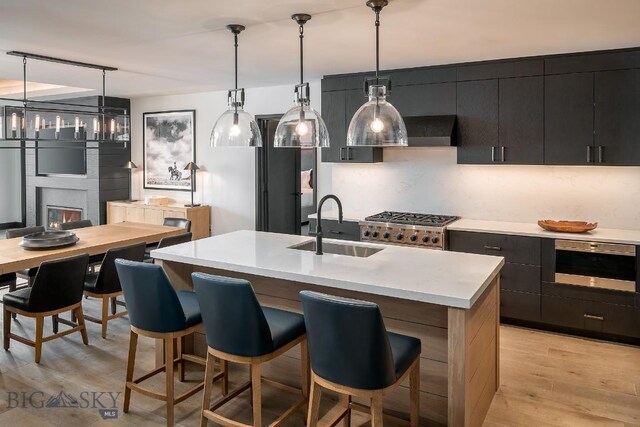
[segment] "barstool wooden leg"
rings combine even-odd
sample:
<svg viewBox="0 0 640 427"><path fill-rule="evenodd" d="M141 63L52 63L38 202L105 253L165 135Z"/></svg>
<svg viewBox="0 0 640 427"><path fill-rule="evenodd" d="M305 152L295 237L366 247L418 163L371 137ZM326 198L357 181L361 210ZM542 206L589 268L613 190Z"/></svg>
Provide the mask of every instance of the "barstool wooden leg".
<svg viewBox="0 0 640 427"><path fill-rule="evenodd" d="M341 395L340 401L341 399L342 408L346 410L346 412L343 418L342 422L342 426L345 427L350 427L351 423L351 411L350 407L351 401L351 396L349 395Z"/></svg>
<svg viewBox="0 0 640 427"><path fill-rule="evenodd" d="M184 346L183 339L185 337L178 337L180 338L176 338L177 358L179 359L178 366L178 377L180 382L184 382L185 378L185 362L182 358L183 352L183 344Z"/></svg>
<svg viewBox="0 0 640 427"><path fill-rule="evenodd" d="M172 338L164 339L165 347L165 361L166 383L166 398L167 426L172 427L174 424L174 347Z"/></svg>
<svg viewBox="0 0 640 427"><path fill-rule="evenodd" d="M102 339L106 339L107 332L108 316L109 302L109 298L107 297L102 297L101 323L102 335Z"/></svg>
<svg viewBox="0 0 640 427"><path fill-rule="evenodd" d="M131 389L128 384L133 381L133 376L134 372L136 351L137 347L137 343L138 335L132 330L130 333L130 338L128 359L127 366L126 378L125 387L125 393L123 410L126 414L129 410L129 408L131 393Z"/></svg>
<svg viewBox="0 0 640 427"><path fill-rule="evenodd" d="M307 427L316 427L318 423L321 395L322 391L320 386L315 382L312 375L310 387L310 392L309 407L307 421Z"/></svg>
<svg viewBox="0 0 640 427"><path fill-rule="evenodd" d="M12 318L11 313L5 308L3 308L3 331L4 349L9 351L10 345L10 340L11 322Z"/></svg>
<svg viewBox="0 0 640 427"><path fill-rule="evenodd" d="M213 385L212 383L214 374L215 367L215 363L214 356L207 352L204 386L202 409L201 418L201 427L207 427L208 419L204 415L204 410L209 410L210 406L211 393Z"/></svg>
<svg viewBox="0 0 640 427"><path fill-rule="evenodd" d="M72 313L75 313L75 317L77 317L77 322L81 329L80 330L82 337L83 343L88 346L88 336L85 322L83 312L81 304L77 309L73 310L72 309Z"/></svg>
<svg viewBox="0 0 640 427"><path fill-rule="evenodd" d="M374 392L371 401L371 427L382 427L383 425L382 397L382 393L378 392Z"/></svg>
<svg viewBox="0 0 640 427"><path fill-rule="evenodd" d="M253 427L262 427L261 400L261 368L259 364L252 364L250 368L251 374L252 401L253 407Z"/></svg>
<svg viewBox="0 0 640 427"><path fill-rule="evenodd" d="M220 359L220 366L222 373L223 371L223 376L221 380L221 392L222 396L226 396L228 393L228 362L225 360Z"/></svg>
<svg viewBox="0 0 640 427"><path fill-rule="evenodd" d="M420 358L418 357L411 369L410 376L410 427L418 427L420 414L419 408L420 396Z"/></svg>
<svg viewBox="0 0 640 427"><path fill-rule="evenodd" d="M301 344L301 373L302 377L301 382L302 393L304 397L309 398L310 376L310 367L308 351L308 341L305 339Z"/></svg>
<svg viewBox="0 0 640 427"><path fill-rule="evenodd" d="M41 356L42 350L43 338L44 316L38 314L36 317L35 345L35 362L40 363Z"/></svg>

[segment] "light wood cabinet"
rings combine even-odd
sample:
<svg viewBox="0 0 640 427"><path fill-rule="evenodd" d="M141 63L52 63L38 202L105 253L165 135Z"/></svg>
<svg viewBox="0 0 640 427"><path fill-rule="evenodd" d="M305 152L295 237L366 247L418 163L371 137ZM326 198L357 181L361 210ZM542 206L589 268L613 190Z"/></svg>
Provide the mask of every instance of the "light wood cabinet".
<svg viewBox="0 0 640 427"><path fill-rule="evenodd" d="M107 203L107 223L129 222L133 222L163 225L164 218L185 218L191 220L192 224L191 229L194 240L210 236L210 206L186 207L179 204L172 204L159 206L151 205L146 205L142 202L111 201Z"/></svg>

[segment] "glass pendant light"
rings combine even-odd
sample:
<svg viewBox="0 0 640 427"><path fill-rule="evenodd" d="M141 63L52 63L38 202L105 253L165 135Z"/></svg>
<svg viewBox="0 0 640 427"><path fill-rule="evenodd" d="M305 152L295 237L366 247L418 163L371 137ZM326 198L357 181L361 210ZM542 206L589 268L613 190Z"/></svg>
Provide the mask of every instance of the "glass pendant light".
<svg viewBox="0 0 640 427"><path fill-rule="evenodd" d="M366 84L364 88L368 88L368 100L354 115L349 126L347 136L347 146L395 147L408 145L407 132L403 119L395 107L386 100L388 86L380 84L379 69L379 31L380 23L379 16L382 8L388 5L388 0L368 0L367 5L375 12L376 18L375 24L376 30L376 69L375 84Z"/></svg>
<svg viewBox="0 0 640 427"><path fill-rule="evenodd" d="M303 50L304 24L311 19L311 15L305 14L293 14L292 19L298 23L299 27L300 49L300 84L295 86L295 105L288 111L284 115L280 120L276 130L274 142L274 147L306 148L323 147L329 147L329 134L323 119L317 111L310 106L310 94L309 83L304 83L303 68Z"/></svg>
<svg viewBox="0 0 640 427"><path fill-rule="evenodd" d="M238 89L238 34L244 30L244 26L236 24L227 25L227 28L234 34L235 62L235 89L228 90L228 109L219 117L214 126L211 135L210 141L212 147L262 147L262 137L258 126L254 118L250 114L243 110L245 97L244 92L244 88Z"/></svg>

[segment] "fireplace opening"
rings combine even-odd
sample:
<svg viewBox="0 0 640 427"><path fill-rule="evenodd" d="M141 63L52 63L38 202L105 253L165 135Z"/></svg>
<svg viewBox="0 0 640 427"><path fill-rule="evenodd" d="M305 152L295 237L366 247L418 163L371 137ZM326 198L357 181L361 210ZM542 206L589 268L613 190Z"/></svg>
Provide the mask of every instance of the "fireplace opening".
<svg viewBox="0 0 640 427"><path fill-rule="evenodd" d="M58 229L60 224L75 221L81 220L83 211L82 209L72 208L67 207L47 206L47 224L48 228L54 229Z"/></svg>

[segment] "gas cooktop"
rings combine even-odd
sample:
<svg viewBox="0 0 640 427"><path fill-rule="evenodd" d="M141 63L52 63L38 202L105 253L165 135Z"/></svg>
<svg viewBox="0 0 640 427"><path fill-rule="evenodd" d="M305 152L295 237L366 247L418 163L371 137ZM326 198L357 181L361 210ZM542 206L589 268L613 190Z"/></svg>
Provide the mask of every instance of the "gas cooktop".
<svg viewBox="0 0 640 427"><path fill-rule="evenodd" d="M364 221L411 225L437 227L442 227L460 218L456 216L412 213L401 212L385 211L374 215L366 217Z"/></svg>

